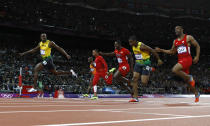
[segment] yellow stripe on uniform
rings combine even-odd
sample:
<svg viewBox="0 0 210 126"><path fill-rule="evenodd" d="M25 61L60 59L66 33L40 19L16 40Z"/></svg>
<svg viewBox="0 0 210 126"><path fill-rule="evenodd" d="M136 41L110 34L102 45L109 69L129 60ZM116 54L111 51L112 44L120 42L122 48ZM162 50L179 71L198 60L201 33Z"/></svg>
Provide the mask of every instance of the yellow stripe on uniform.
<svg viewBox="0 0 210 126"><path fill-rule="evenodd" d="M150 53L147 51L143 51L140 49L142 42L138 42L138 45L137 46L133 46L132 48L135 55L136 60L138 63L138 61L150 59Z"/></svg>
<svg viewBox="0 0 210 126"><path fill-rule="evenodd" d="M51 48L49 46L50 40L46 40L46 42L42 42L41 40L40 45L40 53L42 58L45 58L51 56Z"/></svg>

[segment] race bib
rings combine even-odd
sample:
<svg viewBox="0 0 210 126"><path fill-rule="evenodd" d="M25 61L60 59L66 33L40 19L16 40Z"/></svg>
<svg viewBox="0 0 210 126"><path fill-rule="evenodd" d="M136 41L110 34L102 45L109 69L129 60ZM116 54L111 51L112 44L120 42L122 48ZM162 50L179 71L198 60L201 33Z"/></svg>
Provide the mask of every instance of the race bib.
<svg viewBox="0 0 210 126"><path fill-rule="evenodd" d="M187 50L185 46L181 46L177 48L178 55L179 54L188 52L187 51Z"/></svg>
<svg viewBox="0 0 210 126"><path fill-rule="evenodd" d="M95 71L93 70L95 69L91 68L91 72Z"/></svg>
<svg viewBox="0 0 210 126"><path fill-rule="evenodd" d="M40 50L41 55L45 55L45 50Z"/></svg>
<svg viewBox="0 0 210 126"><path fill-rule="evenodd" d="M118 62L118 63L122 63L122 59L121 58L117 58Z"/></svg>
<svg viewBox="0 0 210 126"><path fill-rule="evenodd" d="M142 54L136 54L135 57L137 60L142 60L143 59Z"/></svg>

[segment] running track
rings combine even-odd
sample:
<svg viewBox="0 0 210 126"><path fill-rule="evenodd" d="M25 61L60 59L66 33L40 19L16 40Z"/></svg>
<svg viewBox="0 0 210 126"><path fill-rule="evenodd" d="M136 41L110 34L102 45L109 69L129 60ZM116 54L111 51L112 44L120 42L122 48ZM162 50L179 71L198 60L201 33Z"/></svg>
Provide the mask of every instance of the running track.
<svg viewBox="0 0 210 126"><path fill-rule="evenodd" d="M3 126L85 126L83 125L92 126L210 126L210 98L201 98L201 102L198 104L193 103L194 98L149 98L141 99L141 103L128 103L128 99L120 98L122 99L100 99L96 101L92 101L88 99L36 99L21 98L17 99L0 99L0 125Z"/></svg>

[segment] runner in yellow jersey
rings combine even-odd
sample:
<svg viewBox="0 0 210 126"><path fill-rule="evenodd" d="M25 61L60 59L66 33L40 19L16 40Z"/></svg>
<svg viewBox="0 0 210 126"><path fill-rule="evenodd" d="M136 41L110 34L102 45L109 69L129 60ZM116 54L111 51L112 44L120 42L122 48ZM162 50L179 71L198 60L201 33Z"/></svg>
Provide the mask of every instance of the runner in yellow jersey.
<svg viewBox="0 0 210 126"><path fill-rule="evenodd" d="M37 86L38 72L46 68L52 73L55 75L62 75L67 74L75 76L77 76L75 72L71 69L70 71L57 71L53 63L53 60L51 54L51 49L54 48L60 52L64 55L65 55L68 60L70 59L70 55L67 54L64 49L60 47L52 41L51 41L47 39L47 36L44 32L42 35L41 33L41 42L34 48L30 50L23 53L20 53L20 56L23 56L29 54L34 53L39 50L42 58L42 62L39 63L35 66L34 71L34 87L29 90L28 92L36 92L38 87Z"/></svg>
<svg viewBox="0 0 210 126"><path fill-rule="evenodd" d="M93 57L89 57L88 59L88 63L90 63L89 68L90 66L90 72L91 76L90 81L86 94L82 95L85 97L86 97L90 96L87 94L90 94L90 90L92 87L92 81L96 72L96 68L92 65L94 61L93 62Z"/></svg>
<svg viewBox="0 0 210 126"><path fill-rule="evenodd" d="M147 85L149 80L150 70L151 67L149 66L151 65L150 56L151 53L155 56L158 62L158 66L163 64L163 63L159 56L157 52L150 47L141 42L137 41L136 36L131 36L129 39L129 43L131 47L132 45L133 52L135 56L136 61L135 64L134 69L133 76L131 84L133 87L133 93L134 91L133 99L130 100L130 102L139 102L138 97L138 81L141 76L141 82L143 85Z"/></svg>

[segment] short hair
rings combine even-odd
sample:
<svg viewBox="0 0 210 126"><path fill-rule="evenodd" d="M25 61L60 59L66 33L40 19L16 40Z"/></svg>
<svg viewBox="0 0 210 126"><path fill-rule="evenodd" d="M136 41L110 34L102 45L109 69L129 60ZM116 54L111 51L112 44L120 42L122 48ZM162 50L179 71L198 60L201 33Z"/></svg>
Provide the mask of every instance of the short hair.
<svg viewBox="0 0 210 126"><path fill-rule="evenodd" d="M182 28L180 29L184 29L183 26L180 25L176 26L176 27Z"/></svg>
<svg viewBox="0 0 210 126"><path fill-rule="evenodd" d="M41 33L41 35L45 35L43 34L48 35L45 33Z"/></svg>
<svg viewBox="0 0 210 126"><path fill-rule="evenodd" d="M98 53L99 52L98 49L96 49L92 50Z"/></svg>
<svg viewBox="0 0 210 126"><path fill-rule="evenodd" d="M117 40L114 42L116 42L120 45L122 45L122 41L121 40Z"/></svg>
<svg viewBox="0 0 210 126"><path fill-rule="evenodd" d="M134 35L133 35L129 37L129 40L137 40L137 37Z"/></svg>

